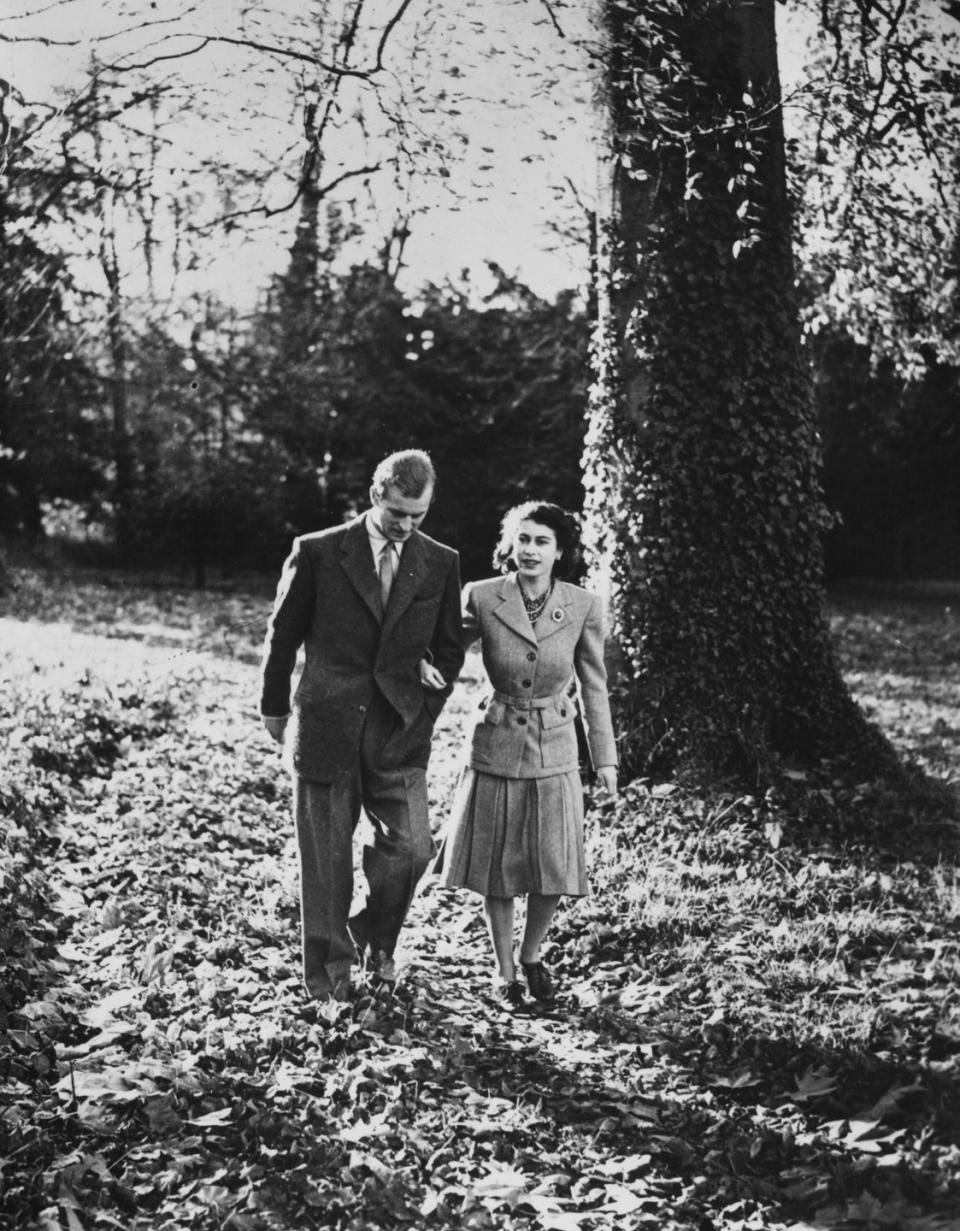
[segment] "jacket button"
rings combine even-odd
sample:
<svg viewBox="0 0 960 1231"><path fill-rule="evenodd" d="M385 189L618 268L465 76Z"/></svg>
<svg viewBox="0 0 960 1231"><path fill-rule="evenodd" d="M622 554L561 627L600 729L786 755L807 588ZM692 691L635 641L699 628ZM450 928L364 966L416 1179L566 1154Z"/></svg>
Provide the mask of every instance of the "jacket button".
<svg viewBox="0 0 960 1231"><path fill-rule="evenodd" d="M365 713L367 707L364 705L359 705L357 710L361 713Z"/></svg>
<svg viewBox="0 0 960 1231"><path fill-rule="evenodd" d="M526 725L527 719L521 716L517 718L517 724L521 726Z"/></svg>
<svg viewBox="0 0 960 1231"><path fill-rule="evenodd" d="M537 656L536 652L530 651L527 655L527 660L532 662L536 660Z"/></svg>
<svg viewBox="0 0 960 1231"><path fill-rule="evenodd" d="M524 679L521 683L523 688L530 688L532 685L532 681L528 679Z"/></svg>

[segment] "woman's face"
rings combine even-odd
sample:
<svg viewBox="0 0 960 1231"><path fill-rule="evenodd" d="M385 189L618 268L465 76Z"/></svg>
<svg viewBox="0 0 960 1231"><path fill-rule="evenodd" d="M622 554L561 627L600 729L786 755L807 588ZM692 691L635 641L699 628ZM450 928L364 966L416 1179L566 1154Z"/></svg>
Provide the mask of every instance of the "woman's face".
<svg viewBox="0 0 960 1231"><path fill-rule="evenodd" d="M518 573L522 579L531 583L550 579L555 564L560 558L562 554L558 548L555 532L549 527L528 519L520 522L514 537L511 557L517 567Z"/></svg>

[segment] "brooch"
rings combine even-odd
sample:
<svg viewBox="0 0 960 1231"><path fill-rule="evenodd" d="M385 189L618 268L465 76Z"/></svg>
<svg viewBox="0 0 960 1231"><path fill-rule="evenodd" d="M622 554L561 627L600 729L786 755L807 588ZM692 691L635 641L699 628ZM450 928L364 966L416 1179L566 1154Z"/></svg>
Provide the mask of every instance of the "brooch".
<svg viewBox="0 0 960 1231"><path fill-rule="evenodd" d="M551 620L557 624L563 621L564 615L562 609L555 609L551 615Z"/></svg>

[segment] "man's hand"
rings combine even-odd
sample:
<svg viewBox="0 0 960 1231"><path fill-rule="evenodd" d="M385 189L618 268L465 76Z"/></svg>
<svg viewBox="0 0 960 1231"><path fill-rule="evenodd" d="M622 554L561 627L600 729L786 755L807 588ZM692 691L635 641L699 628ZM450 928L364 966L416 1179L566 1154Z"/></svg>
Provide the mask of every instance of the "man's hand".
<svg viewBox="0 0 960 1231"><path fill-rule="evenodd" d="M612 798L616 798L618 793L617 774L617 770L615 766L599 766L596 771L600 786Z"/></svg>
<svg viewBox="0 0 960 1231"><path fill-rule="evenodd" d="M275 742L282 745L286 726L288 721L288 717L274 717L263 715L262 720L264 727Z"/></svg>
<svg viewBox="0 0 960 1231"><path fill-rule="evenodd" d="M421 659L419 665L419 676L421 685L425 688L432 691L439 691L446 688L446 680L440 671L425 659Z"/></svg>

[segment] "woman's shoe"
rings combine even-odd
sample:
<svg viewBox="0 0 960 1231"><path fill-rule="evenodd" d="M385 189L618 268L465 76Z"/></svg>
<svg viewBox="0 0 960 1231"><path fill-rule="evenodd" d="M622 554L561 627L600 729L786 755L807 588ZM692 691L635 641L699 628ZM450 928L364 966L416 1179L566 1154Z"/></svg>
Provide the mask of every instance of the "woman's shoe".
<svg viewBox="0 0 960 1231"><path fill-rule="evenodd" d="M508 1011L523 1009L525 1005L522 985L518 980L507 981L497 980L494 985L494 998Z"/></svg>
<svg viewBox="0 0 960 1231"><path fill-rule="evenodd" d="M530 994L537 1001L549 1003L555 999L556 989L549 971L541 961L528 963L521 960L520 964L523 969Z"/></svg>

